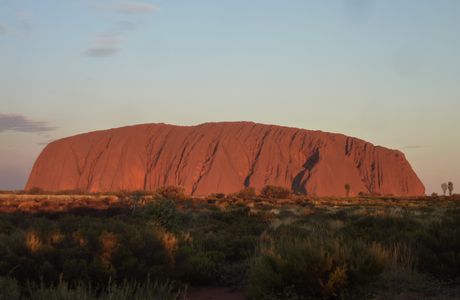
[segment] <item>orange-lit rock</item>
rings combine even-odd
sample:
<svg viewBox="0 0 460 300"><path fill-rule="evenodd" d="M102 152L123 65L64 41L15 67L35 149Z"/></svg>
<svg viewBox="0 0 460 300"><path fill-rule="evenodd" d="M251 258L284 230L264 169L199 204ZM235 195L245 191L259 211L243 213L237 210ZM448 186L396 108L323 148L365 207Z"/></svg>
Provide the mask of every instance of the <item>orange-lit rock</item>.
<svg viewBox="0 0 460 300"><path fill-rule="evenodd" d="M47 190L61 190L80 189L88 191L151 190L168 185L180 185L185 187L187 192L194 195L206 195L212 193L229 193L238 191L248 185L259 190L267 184L288 187L297 192L320 196L345 196L345 183L351 184L351 196L360 192L399 195L422 195L426 191L402 152L374 145L359 139L336 134L248 122L223 122L219 123L207 123L196 126L178 126L162 124L146 124L93 132L77 135L52 142L42 152L35 163L25 189L37 187Z"/></svg>

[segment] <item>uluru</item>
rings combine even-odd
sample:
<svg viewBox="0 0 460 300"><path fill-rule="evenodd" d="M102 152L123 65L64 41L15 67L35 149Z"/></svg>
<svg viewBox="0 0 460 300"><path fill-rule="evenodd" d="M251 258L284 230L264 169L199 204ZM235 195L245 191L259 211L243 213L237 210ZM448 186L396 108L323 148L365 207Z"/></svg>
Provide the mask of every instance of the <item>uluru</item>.
<svg viewBox="0 0 460 300"><path fill-rule="evenodd" d="M70 190L76 189L90 192L151 190L170 185L183 186L188 194L199 196L214 193L234 193L246 187L254 187L257 191L268 185L284 186L296 193L318 196L345 196L345 184L350 185L350 195L356 195L360 193L401 196L424 195L426 190L402 152L374 145L360 139L340 134L248 122L219 122L190 126L179 126L164 124L143 124L81 134L57 140L47 145L36 160L25 189L36 187L49 191Z"/></svg>

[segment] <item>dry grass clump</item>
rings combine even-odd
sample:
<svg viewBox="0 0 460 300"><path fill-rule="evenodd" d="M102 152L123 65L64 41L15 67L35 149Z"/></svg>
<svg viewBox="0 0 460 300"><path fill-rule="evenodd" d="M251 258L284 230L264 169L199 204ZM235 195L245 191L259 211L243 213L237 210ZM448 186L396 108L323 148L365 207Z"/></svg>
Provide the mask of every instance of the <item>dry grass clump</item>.
<svg viewBox="0 0 460 300"><path fill-rule="evenodd" d="M152 281L148 279L145 283L130 281L125 281L118 283L111 280L106 287L98 290L91 286L80 283L70 283L65 281L61 281L56 285L47 285L43 283L37 284L28 282L26 291L22 291L20 285L15 279L6 277L0 277L0 299L10 300L19 299L25 299L46 300L53 299L78 300L82 299L89 300L109 300L113 299L122 300L129 300L133 299L144 300L156 299L169 300L183 300L187 299L187 287L171 281Z"/></svg>
<svg viewBox="0 0 460 300"><path fill-rule="evenodd" d="M43 245L43 244L39 235L35 230L31 230L26 233L26 238L25 243L28 250L32 253L34 253L42 249Z"/></svg>
<svg viewBox="0 0 460 300"><path fill-rule="evenodd" d="M107 268L112 269L113 269L112 262L112 256L119 246L119 240L116 234L115 234L111 232L104 231L100 234L99 239L100 243L102 247L101 248L100 260Z"/></svg>

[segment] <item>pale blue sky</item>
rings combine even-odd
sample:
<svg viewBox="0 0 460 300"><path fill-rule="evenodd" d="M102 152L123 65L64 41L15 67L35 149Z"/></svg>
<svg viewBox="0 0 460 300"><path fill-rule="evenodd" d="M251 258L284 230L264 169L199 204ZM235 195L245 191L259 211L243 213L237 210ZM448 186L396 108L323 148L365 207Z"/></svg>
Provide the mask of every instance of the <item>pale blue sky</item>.
<svg viewBox="0 0 460 300"><path fill-rule="evenodd" d="M460 127L460 1L435 0L429 1L418 0L256 1L210 1L46 0L0 0L0 189L22 188L37 155L47 141L82 132L139 123L196 124L209 121L245 120L343 133L365 139L373 143L403 150L429 191L439 191L441 182L451 180L460 187L460 143L458 131Z"/></svg>

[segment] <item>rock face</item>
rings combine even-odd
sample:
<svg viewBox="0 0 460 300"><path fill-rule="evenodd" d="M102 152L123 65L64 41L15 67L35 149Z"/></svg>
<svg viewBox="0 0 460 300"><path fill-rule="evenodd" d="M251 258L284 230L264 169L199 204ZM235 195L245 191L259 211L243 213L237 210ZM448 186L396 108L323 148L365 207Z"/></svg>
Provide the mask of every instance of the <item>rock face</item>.
<svg viewBox="0 0 460 300"><path fill-rule="evenodd" d="M267 184L287 187L298 193L321 196L342 196L346 194L344 186L350 184L350 194L355 195L361 192L388 195L424 195L425 189L402 152L374 145L359 139L337 134L246 122L223 122L219 123L207 123L196 126L178 126L163 124L146 124L93 132L77 135L52 142L42 152L35 163L25 189L37 187L47 190L64 190L79 189L87 191L151 190L168 185L179 185L185 187L187 193L195 195L207 195L211 193L232 193L249 186L259 190Z"/></svg>

